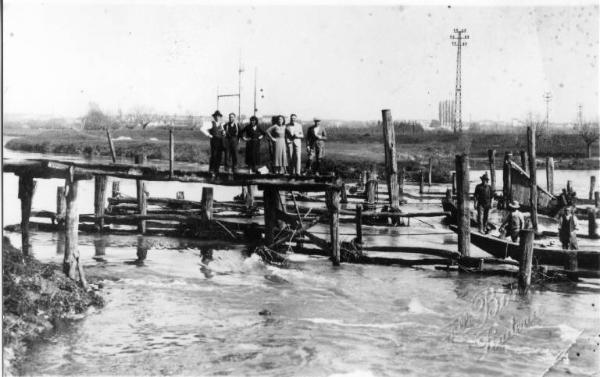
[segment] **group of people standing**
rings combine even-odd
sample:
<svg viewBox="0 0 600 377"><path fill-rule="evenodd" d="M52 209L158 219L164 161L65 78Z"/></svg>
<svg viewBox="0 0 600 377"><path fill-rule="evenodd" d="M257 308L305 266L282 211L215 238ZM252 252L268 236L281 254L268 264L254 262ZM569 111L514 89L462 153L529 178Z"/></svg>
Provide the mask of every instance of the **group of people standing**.
<svg viewBox="0 0 600 377"><path fill-rule="evenodd" d="M240 139L246 141L245 161L248 167L252 172L257 173L262 164L261 157L261 140L266 137L269 142L270 170L274 173L285 174L289 173L298 175L302 174L301 161L302 139L305 138L301 124L297 122L297 115L292 113L288 124L282 114L271 118L271 126L265 130L261 130L257 117L253 116L249 119L249 124L241 128L234 113L230 113L226 123L221 123L222 115L218 110L213 113L210 125L204 127L200 130L210 138L210 154L209 171L214 174L218 173L221 165L223 154L225 158L224 168L232 173L237 171L238 144ZM321 160L324 157L326 134L320 120L315 118L314 125L307 130L306 141L306 148L308 157L305 169L305 174L319 173Z"/></svg>

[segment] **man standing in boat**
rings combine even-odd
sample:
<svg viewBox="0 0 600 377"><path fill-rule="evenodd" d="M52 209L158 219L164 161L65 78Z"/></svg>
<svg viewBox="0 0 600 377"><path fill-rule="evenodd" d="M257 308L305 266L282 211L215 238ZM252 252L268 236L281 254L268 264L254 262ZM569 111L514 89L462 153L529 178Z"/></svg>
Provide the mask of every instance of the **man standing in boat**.
<svg viewBox="0 0 600 377"><path fill-rule="evenodd" d="M513 242L517 242L519 235L520 231L524 228L525 223L523 214L518 210L520 207L518 201L513 201L508 204L509 214L500 227L500 232L504 234L506 237L510 236Z"/></svg>
<svg viewBox="0 0 600 377"><path fill-rule="evenodd" d="M558 220L559 224L559 230L558 232L560 241L563 249L568 250L578 250L578 244L576 235L576 231L578 228L578 222L574 212L575 208L574 204L571 204L562 210Z"/></svg>
<svg viewBox="0 0 600 377"><path fill-rule="evenodd" d="M477 219L480 233L488 233L488 217L491 206L492 197L493 195L491 187L489 184L489 178L486 171L485 174L480 177L482 182L475 187L474 198L474 205L477 212Z"/></svg>

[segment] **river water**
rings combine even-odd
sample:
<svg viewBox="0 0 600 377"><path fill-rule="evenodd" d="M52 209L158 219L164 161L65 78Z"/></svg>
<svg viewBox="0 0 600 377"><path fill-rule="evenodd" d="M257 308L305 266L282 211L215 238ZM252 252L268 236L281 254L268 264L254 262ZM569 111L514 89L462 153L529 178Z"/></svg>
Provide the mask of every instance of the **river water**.
<svg viewBox="0 0 600 377"><path fill-rule="evenodd" d="M513 278L487 277L426 269L343 264L335 269L326 258L291 255L292 265L286 269L265 265L257 256L247 257L243 245L161 237L80 235L80 251L87 275L101 279L106 306L56 330L31 346L21 371L24 375L218 375L291 376L484 376L529 376L592 375L600 372L598 357L600 353L600 283L596 280L538 286L525 298L510 290ZM365 243L435 245L456 249L455 237L433 218L423 223L413 220L410 227L394 228L365 227ZM64 243L61 234L32 232L32 249L37 259L61 263ZM16 179L13 174L4 174L4 224L20 221ZM63 183L58 180L39 180L33 204L34 209L54 210L56 186ZM149 184L151 196L172 196L184 190L187 198L200 199L201 184ZM591 172L556 172L556 183L572 179L577 190L585 192ZM92 212L93 194L92 182L81 182L79 204L81 214ZM231 199L240 189L220 188L214 192L217 200ZM138 248L149 249L144 265L134 264ZM125 194L134 195L134 182L120 181ZM341 227L342 239L352 238L352 225ZM20 235L4 232L16 246L20 247ZM201 258L204 250L213 250L213 262ZM315 231L325 233L325 226Z"/></svg>

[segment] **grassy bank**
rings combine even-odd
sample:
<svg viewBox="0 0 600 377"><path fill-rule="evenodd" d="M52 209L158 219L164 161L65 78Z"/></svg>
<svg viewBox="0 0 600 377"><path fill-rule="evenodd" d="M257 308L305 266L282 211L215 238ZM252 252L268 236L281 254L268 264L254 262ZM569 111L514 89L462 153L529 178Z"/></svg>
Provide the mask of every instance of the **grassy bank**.
<svg viewBox="0 0 600 377"><path fill-rule="evenodd" d="M23 257L21 251L13 247L8 239L4 236L2 253L3 265L3 330L4 374L15 374L21 357L25 354L28 342L33 341L45 332L51 330L56 323L86 311L88 307L93 306L99 307L103 305L103 298L92 291L86 292L75 282L66 277L62 271L61 267L55 264L44 264L31 257Z"/></svg>
<svg viewBox="0 0 600 377"><path fill-rule="evenodd" d="M500 169L504 151L512 151L517 159L519 150L526 150L526 138L520 134L471 134L431 133L399 134L396 141L399 165L405 168L410 178L417 179L419 170L426 170L429 157L433 158L433 181L447 183L454 168L454 155L458 153L470 153L472 169L487 169L487 149L497 149L497 168ZM374 166L382 173L384 156L381 132L380 128L340 128L329 128L324 169L328 171L335 170L344 177L357 177L361 170L369 169ZM14 139L6 143L9 149L31 152L84 155L89 156L109 156L110 152L105 133L101 131L60 130L43 132ZM554 157L557 169L599 169L598 148L594 145L594 159L586 158L586 148L580 136L575 134L551 134L538 137L537 152L540 164L546 156ZM112 131L117 156L130 158L139 153L145 153L149 159L160 159L167 160L169 155L168 129L127 130ZM176 129L175 134L175 160L205 164L209 161L209 141L198 130L186 129ZM264 161L269 161L266 141L261 152ZM242 141L239 160L243 162L244 148Z"/></svg>

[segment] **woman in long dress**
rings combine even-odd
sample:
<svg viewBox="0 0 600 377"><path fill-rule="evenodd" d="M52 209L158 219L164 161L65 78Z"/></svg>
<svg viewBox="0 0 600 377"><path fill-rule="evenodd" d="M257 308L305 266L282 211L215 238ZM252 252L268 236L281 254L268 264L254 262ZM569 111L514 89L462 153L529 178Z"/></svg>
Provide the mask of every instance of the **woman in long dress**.
<svg viewBox="0 0 600 377"><path fill-rule="evenodd" d="M288 163L287 160L287 151L285 137L286 131L285 124L285 120L284 116L279 115L277 119L277 123L265 131L267 135L274 145L273 164L274 169L274 173L285 174Z"/></svg>
<svg viewBox="0 0 600 377"><path fill-rule="evenodd" d="M243 134L243 138L246 142L245 160L250 170L254 173L258 173L258 166L260 166L260 150L261 140L264 136L264 132L258 127L258 119L255 115L250 118L250 124L244 129Z"/></svg>

